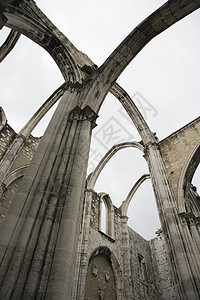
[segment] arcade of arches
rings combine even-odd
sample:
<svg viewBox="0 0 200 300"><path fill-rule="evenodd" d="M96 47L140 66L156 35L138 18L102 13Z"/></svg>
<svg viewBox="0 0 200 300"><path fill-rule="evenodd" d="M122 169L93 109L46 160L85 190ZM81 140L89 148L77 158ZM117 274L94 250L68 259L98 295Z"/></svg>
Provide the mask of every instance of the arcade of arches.
<svg viewBox="0 0 200 300"><path fill-rule="evenodd" d="M198 300L200 296L200 227L199 219L200 197L191 182L200 160L199 149L200 118L195 119L163 140L159 141L128 94L116 81L127 66L151 39L200 7L200 0L170 0L149 16L130 33L99 68L91 61L89 57L81 52L60 32L37 6L33 0L0 0L0 28L7 27L11 28L10 34L0 49L0 60L6 59L22 33L48 52L56 63L63 77L64 82L37 111L18 134L8 125L4 109L0 108L0 210L1 214L0 239L0 299L53 299L58 300L127 299ZM87 177L87 166L92 133L103 101L110 91L126 111L141 137L140 143L134 141L113 146L99 163L94 171ZM106 191L98 194L95 190L95 183L103 168L115 152L125 147L135 147L143 152L150 174L144 174L134 185L128 196L120 207L115 207ZM132 197L142 182L151 179L161 224L156 237L149 241L142 237L127 225L127 211ZM42 138L35 138L31 134L35 127L57 101L57 107ZM106 229L104 233L100 230L102 200L107 210Z"/></svg>

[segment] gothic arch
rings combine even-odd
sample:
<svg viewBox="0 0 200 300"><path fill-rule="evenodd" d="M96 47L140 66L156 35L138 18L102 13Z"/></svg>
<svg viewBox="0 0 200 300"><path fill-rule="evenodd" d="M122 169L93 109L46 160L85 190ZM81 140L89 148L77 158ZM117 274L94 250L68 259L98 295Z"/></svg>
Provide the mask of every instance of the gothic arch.
<svg viewBox="0 0 200 300"><path fill-rule="evenodd" d="M194 148L190 154L185 164L181 173L178 190L178 208L180 213L185 212L185 202L188 196L189 192L190 184L192 180L194 174L200 162L200 141L199 141Z"/></svg>
<svg viewBox="0 0 200 300"><path fill-rule="evenodd" d="M155 140L155 134L153 134L149 127L144 118L131 98L128 94L121 86L116 83L115 83L111 89L111 93L119 100L125 110L132 121L141 137L142 141L144 145Z"/></svg>
<svg viewBox="0 0 200 300"><path fill-rule="evenodd" d="M28 167L29 166L23 166L25 167L21 167L15 170L8 175L3 182L3 184L6 188L7 187L13 182L17 179L24 176L25 173Z"/></svg>
<svg viewBox="0 0 200 300"><path fill-rule="evenodd" d="M120 44L113 52L103 64L100 68L104 74L109 74L110 82L115 82L120 75L126 67L133 59L143 48L146 44L156 36L168 28L182 18L186 16L191 12L200 7L199 1L193 2L192 4L185 1L184 2L175 0L177 1L168 1L159 8L139 24Z"/></svg>
<svg viewBox="0 0 200 300"><path fill-rule="evenodd" d="M31 16L32 19L29 20L29 16L26 16L25 12L22 13L19 9L15 8L12 6L6 7L5 12L5 14L8 18L7 25L14 28L14 25L12 25L12 22L15 24L19 22L20 26L20 28L16 28L28 37L48 51L45 47L48 45L43 45L41 40L37 41L37 35L35 35L35 32L40 32L38 31L42 29L44 32L44 39L47 39L46 35L50 33L49 32L45 27L45 26L49 27L49 22L47 18L43 15L45 21L44 24L44 28L40 28L41 26L37 21L38 8L32 3L31 2L32 7L34 5L35 10L36 14ZM60 55L64 57L61 59L67 61L69 66L70 66L71 62L70 64L69 57L70 57L76 60L76 55L77 57L76 51L73 51L73 53L71 56L70 50L72 49L66 50L66 47L70 47L66 44L66 40L67 41L69 45L69 41L63 36L62 35L62 39L65 40L65 45L65 50L62 54L55 54L58 56ZM126 92L116 84L115 84L113 88L111 88L111 92L119 99L119 97L122 98L126 97L126 102L128 102L128 96ZM56 44L56 43L53 39L56 38L56 31L57 29L51 24L51 28L53 26L53 32L55 36L51 37L48 37L49 41L52 39L52 44ZM24 28L27 23L32 28L31 33ZM24 14L23 15L23 22L19 19L20 13ZM67 51L68 51L68 57L63 56L65 51ZM52 48L49 52L51 54L54 52ZM59 64L56 59L56 58L53 57L57 64L59 65ZM59 66L60 69L63 74L63 72L62 67ZM141 129L141 126L137 125L136 127ZM14 30L12 34L17 34ZM78 51L79 56L80 55L81 51ZM58 50L60 46L56 46ZM138 124L137 122L135 123L134 121L134 124ZM85 60L87 60L85 55ZM71 49L72 45L70 44ZM11 24L9 25L9 21ZM75 67L75 62L74 65Z"/></svg>
<svg viewBox="0 0 200 300"><path fill-rule="evenodd" d="M8 18L6 25L21 32L47 50L56 62L58 65L65 79L81 82L80 72L79 67L88 66L92 69L94 65L88 57L76 49L63 34L58 31L58 30L37 7L33 1L30 1L29 4L32 9L31 15L27 14L26 7L21 10L11 5L5 5L5 2L3 3L4 7L4 17ZM198 8L199 4L196 2L191 5L185 3L183 4L173 0L172 3L167 2L143 21L131 32L113 52L99 69L96 79L99 75L101 81L105 75L104 91L102 96L99 90L99 84L98 80L93 80L97 82L97 87L96 98L100 98L99 107L95 107L97 112L108 91L112 88L113 84L126 67L150 40L175 23L179 20ZM87 95L86 100L89 104L88 98L89 94L86 90ZM42 25L38 22L42 20ZM79 66L78 68L75 62L77 62ZM92 96L90 100L94 100ZM13 1L10 2L12 5ZM65 64L63 63L65 59Z"/></svg>
<svg viewBox="0 0 200 300"><path fill-rule="evenodd" d="M134 58L144 47L149 41L178 21L197 9L200 5L198 2L189 3L176 0L172 1L168 1L144 20L125 38L100 67L93 81L90 86L90 88L95 89L96 100L94 104L93 98L89 90L86 89L84 95L83 107L88 104L97 112L100 108L107 94L118 78L128 65ZM103 92L101 92L101 87L104 86Z"/></svg>
<svg viewBox="0 0 200 300"><path fill-rule="evenodd" d="M99 255L105 255L105 256L108 260L110 263L114 276L116 287L117 299L122 299L122 294L124 286L124 282L122 280L121 276L122 272L121 268L117 259L110 249L109 248L105 246L106 247L100 247L92 251L91 255L89 256L88 267L89 265L89 264L92 260L93 259Z"/></svg>
<svg viewBox="0 0 200 300"><path fill-rule="evenodd" d="M0 218L0 223L3 222L4 219L7 214L10 207L14 199L14 194L19 186L20 183L22 178L24 175L27 168L27 166L19 168L18 169L10 173L0 185L0 195L1 199Z"/></svg>
<svg viewBox="0 0 200 300"><path fill-rule="evenodd" d="M80 72L72 56L68 50L65 44L58 36L58 32L56 32L56 29L48 19L42 13L32 1L29 2L32 7L32 11L26 11L23 6L23 10L17 7L11 5L5 4L3 15L8 19L5 25L11 28L20 33L22 33L42 47L50 54L58 66L63 76L67 81L70 80L73 82L81 82L81 77ZM41 21L40 17L43 17L42 23Z"/></svg>
<svg viewBox="0 0 200 300"><path fill-rule="evenodd" d="M145 174L141 176L133 186L129 193L128 194L126 198L122 203L120 207L120 208L122 215L123 216L127 216L127 213L129 205L131 201L131 200L138 189L145 180L150 178L150 175L149 174Z"/></svg>
<svg viewBox="0 0 200 300"><path fill-rule="evenodd" d="M142 151L144 152L144 148L141 143L137 142L124 142L126 143L121 143L117 145L114 145L105 155L98 164L94 171L88 176L87 181L87 188L90 189L94 189L95 184L101 172L105 166L115 153L119 151L120 150L130 147L137 148Z"/></svg>
<svg viewBox="0 0 200 300"><path fill-rule="evenodd" d="M66 88L68 84L67 83L63 83L41 106L35 113L27 123L22 129L19 134L25 137L28 137L36 126L40 121L53 106L62 96L64 94L65 88Z"/></svg>
<svg viewBox="0 0 200 300"><path fill-rule="evenodd" d="M97 112L106 95L117 78L138 52L155 36L191 12L200 7L199 0L188 1L172 0L167 2L159 9L144 21L121 43L97 72L95 76L84 85L82 90L72 94L73 89L66 92L66 97L62 102L60 111L52 121L51 127L56 118L55 130L52 135L46 133L24 179L24 190L19 190L15 199L17 204L13 206L13 212L7 220L6 236L2 228L2 254L5 254L1 276L3 282L1 292L2 298L7 292L7 298L21 295L25 298L30 292L30 282L32 297L37 297L41 277L43 273L47 284L44 291L46 298L52 297L66 299L71 292L74 280L72 271L75 264L75 258L74 251L77 245L81 219L80 209L83 204L83 197L87 158L85 153L81 156L84 146L89 150L91 126L90 119L86 119L80 124L79 120L74 120L74 132L70 131L69 140L65 130L68 125L68 112L77 106L83 109L88 106ZM168 179L154 137L148 136L149 142L145 144L151 172L163 221L166 239L168 241L171 261L174 267L174 275L179 285L179 297L184 296L190 299L197 299L199 283L196 279L197 275L188 264L192 258L192 254L186 253L181 226L177 222L174 198L169 186ZM79 62L72 59L69 43L66 51L63 39L49 21L46 27L44 16L40 12L35 18L34 1L20 1L23 10L7 5L3 9L4 17L8 19L8 26L13 26L35 39L55 58L66 80L70 80L74 83L82 79L79 70ZM42 217L48 208L53 217L46 219ZM47 248L49 257L50 265L42 263L46 260ZM15 3L19 1L9 0L2 0L1 3ZM22 213L14 214L16 207L18 212L22 211L26 202L26 209ZM23 270L29 270L28 278L24 275ZM68 254L68 261L64 260L66 253ZM64 104L68 95L69 102ZM59 203L59 212L55 211ZM33 196L38 200L33 203ZM31 34L28 29L34 30ZM43 207L44 199L47 200ZM37 259L40 253L40 260ZM59 223L55 222L59 219Z"/></svg>

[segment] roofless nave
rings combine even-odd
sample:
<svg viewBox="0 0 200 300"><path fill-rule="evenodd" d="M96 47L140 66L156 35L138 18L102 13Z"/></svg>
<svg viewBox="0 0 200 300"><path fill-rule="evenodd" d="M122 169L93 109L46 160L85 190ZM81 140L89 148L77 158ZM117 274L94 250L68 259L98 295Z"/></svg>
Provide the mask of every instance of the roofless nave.
<svg viewBox="0 0 200 300"><path fill-rule="evenodd" d="M193 175L199 163L199 137L200 123L198 118L164 140L159 142L128 94L116 81L126 67L150 40L180 20L200 7L199 0L172 0L167 2L147 18L130 33L99 68L84 54L75 48L69 40L49 21L32 0L9 1L0 0L0 25L11 27L11 33L1 48L0 59L5 59L16 43L22 33L42 47L49 53L57 64L64 78L64 82L37 112L17 135L7 123L3 108L0 112L0 158L1 201L2 223L0 229L1 243L0 299L173 299L199 299L200 294L199 231L199 197L191 183ZM95 192L95 182L102 168L114 151L131 145L119 145L112 149L86 181L86 171L92 131L101 106L109 91L122 103L140 135L142 142L132 142L131 146L139 148L144 154L153 186L162 228L155 239L148 242L127 226L127 215L128 200L119 208L114 207L108 194ZM41 140L32 136L31 132L54 103L59 100L59 104ZM99 231L102 200L107 207L107 233Z"/></svg>

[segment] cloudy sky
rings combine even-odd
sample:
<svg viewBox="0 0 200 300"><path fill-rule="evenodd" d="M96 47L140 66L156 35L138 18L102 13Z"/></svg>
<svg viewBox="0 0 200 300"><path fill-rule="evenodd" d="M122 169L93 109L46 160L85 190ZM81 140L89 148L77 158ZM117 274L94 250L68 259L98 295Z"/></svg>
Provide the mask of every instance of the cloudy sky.
<svg viewBox="0 0 200 300"><path fill-rule="evenodd" d="M200 63L200 38L199 34L200 22L200 9L182 20L154 39L142 50L119 78L118 82L131 96L144 116L150 127L161 140L198 116L200 104L198 100L200 93L199 75ZM37 4L49 18L71 41L76 47L87 54L99 67L121 41L146 17L165 2L160 0L104 0L100 1L90 0L58 1L36 0ZM45 51L25 37L21 37L15 48L1 64L0 69L0 105L4 108L9 124L18 132L40 106L54 91L63 81L62 76L53 60ZM111 146L121 141L140 140L138 134L118 102L113 96L109 95L101 109L98 120L98 126L94 131L88 172L91 172L99 160ZM103 171L96 185L96 191L109 193L115 205L119 206L126 196L137 179L148 170L142 154L137 149L127 149L117 153ZM136 192L128 211L129 223L135 230L148 239L154 236L154 232L159 228L159 224L150 181L146 181L143 187ZM40 136L44 132L47 121L52 112L49 114L34 131L34 136ZM5 28L0 31L0 43L4 41L10 30ZM112 135L108 132L112 128Z"/></svg>

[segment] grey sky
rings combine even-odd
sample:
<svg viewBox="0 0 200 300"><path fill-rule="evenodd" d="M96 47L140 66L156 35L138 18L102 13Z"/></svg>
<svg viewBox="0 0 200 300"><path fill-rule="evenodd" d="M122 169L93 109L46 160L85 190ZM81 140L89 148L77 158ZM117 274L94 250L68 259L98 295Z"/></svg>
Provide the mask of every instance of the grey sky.
<svg viewBox="0 0 200 300"><path fill-rule="evenodd" d="M143 49L120 77L118 81L123 88L128 92L130 96L136 95L134 99L137 105L143 104L146 108L146 119L151 129L156 132L160 140L164 138L190 121L199 116L199 95L200 41L199 37L200 19L200 11L196 11L154 39ZM90 0L58 1L36 0L37 4L49 18L71 41L76 47L87 54L99 67L120 42L146 17L165 2L152 0L104 0L100 1ZM4 109L10 125L18 132L37 109L59 85L63 82L63 78L54 62L46 52L25 37L21 37L15 48L1 64L0 73L0 104ZM101 174L95 190L109 193L115 205L118 206L124 200L135 181L143 174L148 172L147 167L141 153L133 148L119 152ZM109 95L101 109L97 127L94 131L92 146L93 156L90 161L91 169L101 156L105 154L107 148L120 138L127 140L130 134L134 140L140 141L140 137L125 115L120 105L113 96ZM152 233L159 227L154 208L152 211L152 192L149 184L145 182L143 190L137 192L129 209L130 223L135 229L147 238L152 237ZM106 123L110 125L118 134L116 139L105 140L101 143L102 137L100 129L105 129ZM34 135L41 135L45 126L45 121L34 131ZM9 30L4 28L0 33L0 42L4 41Z"/></svg>

